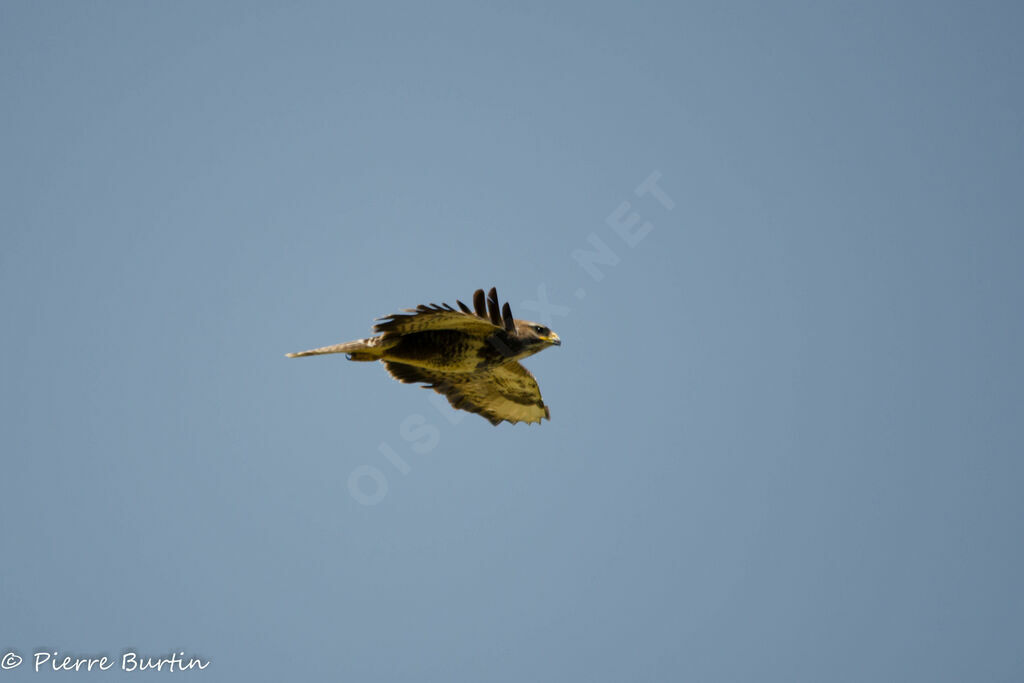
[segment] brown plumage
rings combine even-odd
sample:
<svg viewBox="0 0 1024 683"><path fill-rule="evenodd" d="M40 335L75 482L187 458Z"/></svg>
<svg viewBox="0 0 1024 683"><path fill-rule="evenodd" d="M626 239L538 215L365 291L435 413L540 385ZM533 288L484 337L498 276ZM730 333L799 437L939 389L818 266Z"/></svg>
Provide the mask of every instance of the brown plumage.
<svg viewBox="0 0 1024 683"><path fill-rule="evenodd" d="M404 383L420 383L446 396L453 407L482 415L496 426L503 421L537 423L550 416L535 379L518 361L553 345L560 345L560 338L546 326L513 318L509 304L499 305L496 289L492 288L486 296L482 288L474 293L472 309L459 300L457 309L445 304L422 305L380 319L373 329L378 336L286 355L291 358L344 352L353 361L382 361L393 378Z"/></svg>

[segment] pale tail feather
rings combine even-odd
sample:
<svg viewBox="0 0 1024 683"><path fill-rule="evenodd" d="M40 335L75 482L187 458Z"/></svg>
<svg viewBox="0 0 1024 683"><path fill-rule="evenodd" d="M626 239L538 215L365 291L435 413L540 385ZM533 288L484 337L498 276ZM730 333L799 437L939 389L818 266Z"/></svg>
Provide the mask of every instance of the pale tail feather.
<svg viewBox="0 0 1024 683"><path fill-rule="evenodd" d="M372 361L380 359L383 355L383 349L379 345L379 337L365 339L298 352L285 354L287 358L303 357L317 355L343 353L349 355L349 360L362 361Z"/></svg>

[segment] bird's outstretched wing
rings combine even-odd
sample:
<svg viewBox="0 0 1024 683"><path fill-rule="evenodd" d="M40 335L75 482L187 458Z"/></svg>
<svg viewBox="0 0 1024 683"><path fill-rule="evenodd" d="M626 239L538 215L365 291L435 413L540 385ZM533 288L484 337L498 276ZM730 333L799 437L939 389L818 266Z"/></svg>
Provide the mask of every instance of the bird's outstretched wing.
<svg viewBox="0 0 1024 683"><path fill-rule="evenodd" d="M436 304L423 305L381 318L373 330L386 336L433 330L457 330L487 336L501 330L512 332L516 329L508 302L500 308L496 289L492 288L486 297L482 289L475 291L473 301L475 309L471 309L461 301L457 301L458 309L454 308L446 303L440 305Z"/></svg>
<svg viewBox="0 0 1024 683"><path fill-rule="evenodd" d="M446 396L452 407L481 415L495 425L507 420L513 424L518 422L539 423L545 418L550 419L550 412L543 402L538 384L530 372L518 362L504 363L489 371L469 374L451 373L440 373L401 363L385 361L386 370L396 379L405 383L423 382L429 388Z"/></svg>

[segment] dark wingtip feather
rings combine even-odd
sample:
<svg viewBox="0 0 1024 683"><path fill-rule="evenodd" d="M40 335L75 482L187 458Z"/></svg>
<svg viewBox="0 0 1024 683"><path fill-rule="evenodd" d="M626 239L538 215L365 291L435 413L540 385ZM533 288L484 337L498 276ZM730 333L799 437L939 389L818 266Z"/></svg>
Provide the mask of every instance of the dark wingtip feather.
<svg viewBox="0 0 1024 683"><path fill-rule="evenodd" d="M509 303L506 301L503 306L502 311L505 329L509 332L515 332L515 325Z"/></svg>
<svg viewBox="0 0 1024 683"><path fill-rule="evenodd" d="M474 292L473 302L476 315L485 319L488 317L487 312L485 295L483 289L479 289Z"/></svg>
<svg viewBox="0 0 1024 683"><path fill-rule="evenodd" d="M490 319L493 324L500 327L502 326L502 322L500 308L497 295L496 288L492 287L488 295L487 301Z"/></svg>

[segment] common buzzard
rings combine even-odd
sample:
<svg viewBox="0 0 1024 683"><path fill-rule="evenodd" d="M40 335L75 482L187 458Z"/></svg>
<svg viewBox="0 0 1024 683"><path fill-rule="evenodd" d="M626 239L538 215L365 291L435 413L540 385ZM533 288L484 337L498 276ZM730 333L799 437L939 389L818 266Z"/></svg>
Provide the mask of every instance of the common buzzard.
<svg viewBox="0 0 1024 683"><path fill-rule="evenodd" d="M480 414L496 426L503 421L537 423L551 416L534 378L518 361L553 345L560 345L560 338L546 326L513 318L508 302L500 307L496 289L492 287L486 297L482 289L474 292L473 309L457 300L458 310L446 304L421 305L380 319L373 329L378 336L286 355L291 358L344 352L351 361L382 361L393 378L404 383L419 382L445 396L454 408Z"/></svg>

